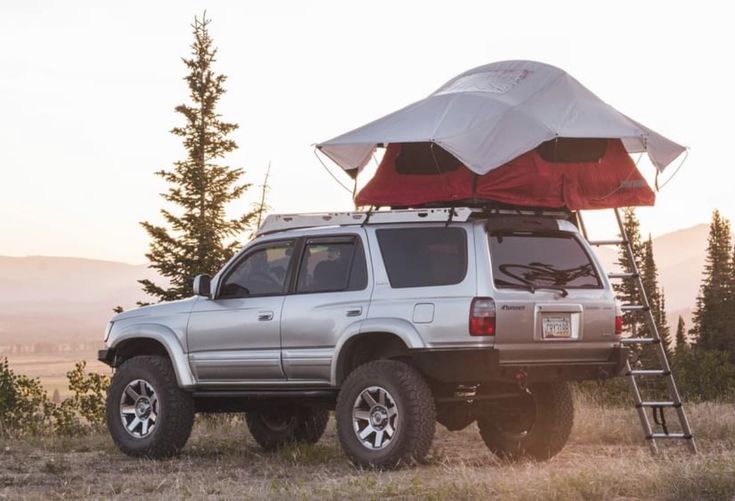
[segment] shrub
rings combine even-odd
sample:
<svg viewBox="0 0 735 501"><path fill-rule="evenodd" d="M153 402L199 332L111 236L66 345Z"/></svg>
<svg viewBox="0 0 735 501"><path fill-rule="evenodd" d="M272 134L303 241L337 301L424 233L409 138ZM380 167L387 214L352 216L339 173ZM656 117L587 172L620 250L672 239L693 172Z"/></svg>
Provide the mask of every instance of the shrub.
<svg viewBox="0 0 735 501"><path fill-rule="evenodd" d="M22 375L17 375L10 369L7 359L0 360L0 435L21 434L38 434L47 429L54 411L54 405L49 399L39 380Z"/></svg>
<svg viewBox="0 0 735 501"><path fill-rule="evenodd" d="M0 436L16 436L45 434L49 432L66 435L82 434L103 427L105 415L105 397L109 381L107 376L94 373L85 373L86 362L78 362L73 370L66 373L72 395L56 406L49 398L39 379L15 374L9 366L7 359L1 359L0 364Z"/></svg>
<svg viewBox="0 0 735 501"><path fill-rule="evenodd" d="M708 400L730 400L735 399L735 366L730 361L730 354L724 351L691 349L685 349L677 352L672 358L673 371L682 397L689 400L703 401Z"/></svg>

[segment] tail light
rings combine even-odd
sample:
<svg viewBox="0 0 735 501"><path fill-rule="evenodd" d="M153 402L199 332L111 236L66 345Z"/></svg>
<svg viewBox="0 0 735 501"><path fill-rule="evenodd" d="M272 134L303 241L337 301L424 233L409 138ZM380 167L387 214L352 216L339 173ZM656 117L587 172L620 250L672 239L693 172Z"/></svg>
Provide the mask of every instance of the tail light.
<svg viewBox="0 0 735 501"><path fill-rule="evenodd" d="M491 336L495 335L496 321L496 312L495 303L492 298L474 298L471 304L469 324L470 336Z"/></svg>
<svg viewBox="0 0 735 501"><path fill-rule="evenodd" d="M620 335L623 333L624 321L623 316L622 309L619 305L616 307L615 326L615 335Z"/></svg>

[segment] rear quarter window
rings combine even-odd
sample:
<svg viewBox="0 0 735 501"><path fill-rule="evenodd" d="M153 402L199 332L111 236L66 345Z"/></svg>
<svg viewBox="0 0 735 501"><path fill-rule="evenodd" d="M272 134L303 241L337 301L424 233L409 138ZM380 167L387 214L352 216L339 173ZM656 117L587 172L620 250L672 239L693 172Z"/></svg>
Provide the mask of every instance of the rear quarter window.
<svg viewBox="0 0 735 501"><path fill-rule="evenodd" d="M552 234L492 233L489 238L494 284L499 288L557 287L572 288L601 288L602 284L592 260L586 250L573 234Z"/></svg>
<svg viewBox="0 0 735 501"><path fill-rule="evenodd" d="M432 227L434 228L408 228L380 229L376 231L380 249L391 287L398 288L454 285L463 281L467 271L467 232L461 228Z"/></svg>

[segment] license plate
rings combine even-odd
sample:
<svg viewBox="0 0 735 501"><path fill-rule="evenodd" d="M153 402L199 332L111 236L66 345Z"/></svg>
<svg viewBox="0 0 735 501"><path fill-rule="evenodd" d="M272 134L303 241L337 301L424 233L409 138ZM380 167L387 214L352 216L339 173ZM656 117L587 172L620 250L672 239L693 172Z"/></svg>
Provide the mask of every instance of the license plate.
<svg viewBox="0 0 735 501"><path fill-rule="evenodd" d="M571 322L569 316L547 316L543 318L543 338L571 338Z"/></svg>

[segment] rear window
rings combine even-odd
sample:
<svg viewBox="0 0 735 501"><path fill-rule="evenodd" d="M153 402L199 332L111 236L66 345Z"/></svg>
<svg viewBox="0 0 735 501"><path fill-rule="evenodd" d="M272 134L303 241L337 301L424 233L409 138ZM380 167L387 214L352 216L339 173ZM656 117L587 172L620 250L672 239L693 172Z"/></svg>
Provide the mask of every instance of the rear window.
<svg viewBox="0 0 735 501"><path fill-rule="evenodd" d="M467 272L467 233L461 228L420 228L400 229L379 229L376 232L381 252L391 287L398 288L451 285L459 283L463 280Z"/></svg>
<svg viewBox="0 0 735 501"><path fill-rule="evenodd" d="M557 234L553 235L498 233L489 237L495 287L501 288L557 287L572 288L601 288L601 282L589 255L579 241L572 235Z"/></svg>

